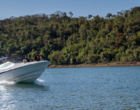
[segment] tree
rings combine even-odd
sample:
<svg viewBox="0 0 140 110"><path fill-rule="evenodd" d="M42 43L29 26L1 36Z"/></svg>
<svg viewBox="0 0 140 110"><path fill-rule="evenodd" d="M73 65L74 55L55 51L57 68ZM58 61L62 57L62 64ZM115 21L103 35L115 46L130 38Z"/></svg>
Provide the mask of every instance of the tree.
<svg viewBox="0 0 140 110"><path fill-rule="evenodd" d="M105 16L110 19L110 18L112 15L113 14L109 13Z"/></svg>
<svg viewBox="0 0 140 110"><path fill-rule="evenodd" d="M62 15L63 18L66 18L67 17L67 13L65 11Z"/></svg>
<svg viewBox="0 0 140 110"><path fill-rule="evenodd" d="M73 15L73 13L71 12L69 12L71 18Z"/></svg>
<svg viewBox="0 0 140 110"><path fill-rule="evenodd" d="M89 19L93 16L89 14L88 16L88 20Z"/></svg>
<svg viewBox="0 0 140 110"><path fill-rule="evenodd" d="M118 12L118 15L113 15L109 12L106 16L108 19L98 16L94 16L92 20L92 15L77 17L72 18L73 14L72 12L69 12L69 16L64 12L58 11L50 15L41 14L29 15L15 18L13 17L4 20L0 20L0 57L9 55L18 54L23 54L21 55L28 54L32 56L32 59L35 54L43 54L45 59L50 59L51 63L58 64L66 64L89 63L96 63L100 62L103 63L115 61L121 61L119 62L128 61L139 61L140 59L140 17L140 8L135 7L130 10Z"/></svg>

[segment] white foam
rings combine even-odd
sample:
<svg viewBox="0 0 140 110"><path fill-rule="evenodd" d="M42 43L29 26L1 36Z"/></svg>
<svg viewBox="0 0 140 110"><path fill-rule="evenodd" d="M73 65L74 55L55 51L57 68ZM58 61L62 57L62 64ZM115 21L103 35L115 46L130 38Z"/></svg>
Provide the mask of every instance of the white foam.
<svg viewBox="0 0 140 110"><path fill-rule="evenodd" d="M34 82L37 84L43 84L45 81L41 79L38 79Z"/></svg>
<svg viewBox="0 0 140 110"><path fill-rule="evenodd" d="M11 85L16 83L12 81L8 81L2 80L4 81L0 81L0 85Z"/></svg>
<svg viewBox="0 0 140 110"><path fill-rule="evenodd" d="M41 82L45 82L45 81L41 79L37 79L37 81Z"/></svg>

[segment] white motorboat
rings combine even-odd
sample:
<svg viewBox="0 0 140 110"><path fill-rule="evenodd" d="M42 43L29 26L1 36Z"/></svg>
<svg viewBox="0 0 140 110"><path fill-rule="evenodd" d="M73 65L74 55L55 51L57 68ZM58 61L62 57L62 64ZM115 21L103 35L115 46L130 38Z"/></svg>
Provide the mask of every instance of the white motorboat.
<svg viewBox="0 0 140 110"><path fill-rule="evenodd" d="M4 61L4 63L0 65L0 81L4 80L8 81L21 82L32 82L36 80L36 79L40 77L40 76L44 71L46 68L50 63L50 62L46 60L42 61L36 61L23 63L23 58L19 56L13 56L9 57L4 57L0 59L2 61Z"/></svg>

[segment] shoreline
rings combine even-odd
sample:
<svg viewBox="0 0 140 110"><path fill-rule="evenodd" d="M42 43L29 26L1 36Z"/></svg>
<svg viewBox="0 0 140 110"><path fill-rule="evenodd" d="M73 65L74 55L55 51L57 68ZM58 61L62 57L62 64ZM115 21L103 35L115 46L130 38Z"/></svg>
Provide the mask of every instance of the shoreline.
<svg viewBox="0 0 140 110"><path fill-rule="evenodd" d="M46 68L66 68L79 67L113 67L117 66L115 67L120 66L140 66L140 62L127 62L123 63L117 62L113 62L115 63L110 63L102 64L104 63L90 64L82 64L68 65L50 65Z"/></svg>

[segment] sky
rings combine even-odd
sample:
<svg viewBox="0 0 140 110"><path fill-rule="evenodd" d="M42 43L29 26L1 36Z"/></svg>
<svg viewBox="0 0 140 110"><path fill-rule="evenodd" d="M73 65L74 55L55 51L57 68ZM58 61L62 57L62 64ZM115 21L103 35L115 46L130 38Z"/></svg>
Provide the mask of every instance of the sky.
<svg viewBox="0 0 140 110"><path fill-rule="evenodd" d="M137 6L140 6L140 0L0 0L0 20L7 19L5 18L9 18L12 16L16 17L29 15L40 14L52 14L58 11L66 12L69 17L69 12L72 12L74 17L84 16L85 17L89 15L90 14L94 16L99 15L100 17L104 17L108 14L107 13L117 14L117 12L119 12L123 10L127 10Z"/></svg>

